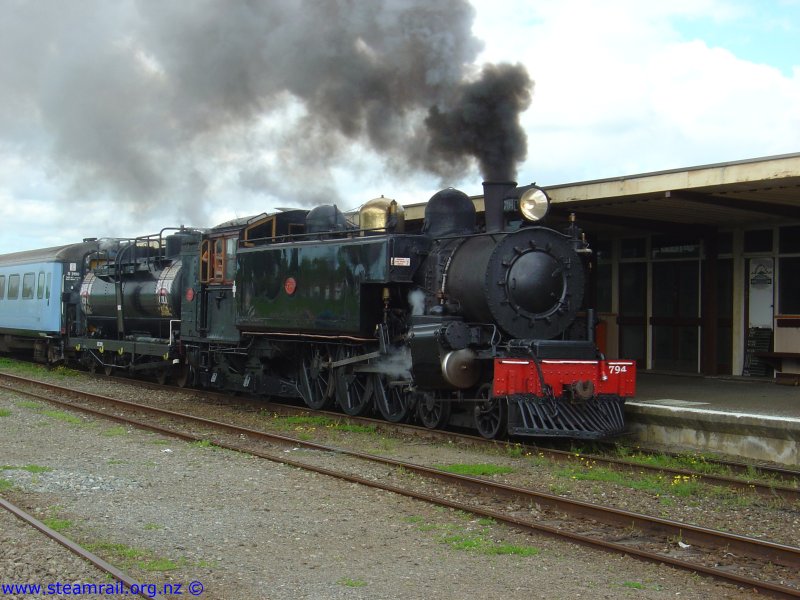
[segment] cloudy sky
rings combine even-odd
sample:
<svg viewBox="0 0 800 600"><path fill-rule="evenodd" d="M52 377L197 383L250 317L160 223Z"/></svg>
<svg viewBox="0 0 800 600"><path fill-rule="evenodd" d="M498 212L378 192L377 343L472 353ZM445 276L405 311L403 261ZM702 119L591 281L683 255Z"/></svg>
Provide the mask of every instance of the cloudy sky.
<svg viewBox="0 0 800 600"><path fill-rule="evenodd" d="M443 185L478 194L487 165L472 158L476 134L462 122L477 98L520 113L521 130L513 130L515 164L517 181L549 185L800 151L800 0L458 0L316 1L141 0L0 0L0 253L69 243L86 237L135 236L182 224L202 227L275 208L333 203L347 210L383 193L405 204L424 200Z"/></svg>

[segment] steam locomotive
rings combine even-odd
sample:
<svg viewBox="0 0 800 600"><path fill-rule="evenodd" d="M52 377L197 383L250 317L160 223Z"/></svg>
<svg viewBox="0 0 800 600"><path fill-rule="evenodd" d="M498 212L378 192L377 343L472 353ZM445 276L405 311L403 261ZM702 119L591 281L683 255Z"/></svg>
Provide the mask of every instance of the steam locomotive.
<svg viewBox="0 0 800 600"><path fill-rule="evenodd" d="M635 393L635 362L604 359L593 342L593 312L588 310L584 339L572 339L576 317L582 307L585 282L583 254L590 250L574 221L564 233L540 225L550 203L542 188L506 183L484 183L484 224L481 228L473 200L452 187L436 193L426 205L422 228L407 232L403 207L383 197L366 203L359 212L357 226L333 205L236 219L205 231L181 228L131 240L91 239L79 244L0 257L0 350L31 349L42 362L77 361L89 369L154 375L160 381L274 397L300 398L313 410L335 405L349 416L375 411L391 422L415 420L430 428L458 425L476 428L485 438L512 436L607 437L624 431L624 401ZM20 319L25 310L39 318Z"/></svg>

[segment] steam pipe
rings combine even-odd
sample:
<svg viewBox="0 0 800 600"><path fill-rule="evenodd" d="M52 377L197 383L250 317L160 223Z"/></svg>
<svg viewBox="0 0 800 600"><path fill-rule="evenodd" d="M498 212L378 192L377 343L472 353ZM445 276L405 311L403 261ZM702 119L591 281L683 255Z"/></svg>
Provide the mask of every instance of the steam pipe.
<svg viewBox="0 0 800 600"><path fill-rule="evenodd" d="M484 205L486 229L487 233L495 233L504 230L504 219L503 215L504 201L508 193L517 187L517 182L512 181L500 182L495 182L483 181L484 195Z"/></svg>

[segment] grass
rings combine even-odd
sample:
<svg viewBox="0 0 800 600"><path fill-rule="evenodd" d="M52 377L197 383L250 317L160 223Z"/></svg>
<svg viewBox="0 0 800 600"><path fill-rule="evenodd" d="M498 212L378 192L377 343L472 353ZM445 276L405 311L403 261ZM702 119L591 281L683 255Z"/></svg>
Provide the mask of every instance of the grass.
<svg viewBox="0 0 800 600"><path fill-rule="evenodd" d="M397 440L383 436L381 437L375 440L375 444L368 448L366 451L375 454L391 453L397 448Z"/></svg>
<svg viewBox="0 0 800 600"><path fill-rule="evenodd" d="M164 558L155 558L150 560L138 561L137 566L143 570L148 571L166 571L178 569L180 565L172 560Z"/></svg>
<svg viewBox="0 0 800 600"><path fill-rule="evenodd" d="M780 483L773 477L759 472L757 468L751 466L744 474L737 473L726 466L715 462L712 456L697 452L674 456L662 454L652 454L640 451L636 448L617 445L616 454L621 458L640 464L656 468L693 471L701 474L722 476L752 480L758 480L768 483Z"/></svg>
<svg viewBox="0 0 800 600"><path fill-rule="evenodd" d="M217 447L213 442L209 440L204 439L196 441L190 443L190 445L196 448L215 448Z"/></svg>
<svg viewBox="0 0 800 600"><path fill-rule="evenodd" d="M12 413L12 411L8 409L2 408L4 409L0 409L0 417L7 417L11 415Z"/></svg>
<svg viewBox="0 0 800 600"><path fill-rule="evenodd" d="M0 466L0 470L23 470L32 473L36 474L40 473L49 472L53 470L51 467L36 465L31 464L31 465L20 466L4 465Z"/></svg>
<svg viewBox="0 0 800 600"><path fill-rule="evenodd" d="M648 585L648 584L636 581L626 581L621 584L621 588L622 587L635 590L646 590L651 589L655 591L662 591L663 587L657 583Z"/></svg>
<svg viewBox="0 0 800 600"><path fill-rule="evenodd" d="M128 429L124 426L113 426L102 431L101 435L108 437L113 437L125 435L128 433Z"/></svg>
<svg viewBox="0 0 800 600"><path fill-rule="evenodd" d="M0 357L0 369L23 375L39 375L43 372L47 372L62 377L75 377L80 375L79 371L60 365L50 369L45 365L19 361L5 357Z"/></svg>
<svg viewBox="0 0 800 600"><path fill-rule="evenodd" d="M273 425L283 430L291 430L300 432L321 429L351 433L357 433L374 434L377 430L376 425L361 425L348 423L340 420L320 415L302 415L292 416L270 415L273 421Z"/></svg>
<svg viewBox="0 0 800 600"><path fill-rule="evenodd" d="M501 555L534 556L542 553L539 548L532 546L507 544L488 539L484 536L479 534L455 534L457 535L444 536L441 541L446 544L458 550L474 552L484 555Z"/></svg>
<svg viewBox="0 0 800 600"><path fill-rule="evenodd" d="M9 490L13 487L13 483L9 480L4 478L0 478L0 491L5 491Z"/></svg>
<svg viewBox="0 0 800 600"><path fill-rule="evenodd" d="M20 374L36 374L40 373L43 367L33 364L4 357L0 357L0 369L2 369Z"/></svg>
<svg viewBox="0 0 800 600"><path fill-rule="evenodd" d="M347 587L355 588L368 586L365 581L358 579L342 578L337 581L337 584Z"/></svg>
<svg viewBox="0 0 800 600"><path fill-rule="evenodd" d="M134 566L146 571L167 571L181 568L181 564L167 558L154 556L151 551L118 543L101 541L86 544L85 549L103 555L112 563L118 562L123 568L129 568Z"/></svg>
<svg viewBox="0 0 800 600"><path fill-rule="evenodd" d="M18 407L31 409L35 410L39 410L43 408L43 405L37 402L28 400L19 400L15 402Z"/></svg>
<svg viewBox="0 0 800 600"><path fill-rule="evenodd" d="M613 484L652 494L658 497L661 503L668 506L673 504L675 498L686 499L711 497L737 503L742 507L753 501L742 497L734 491L718 486L712 486L701 483L696 475L680 475L648 474L642 473L634 474L609 468L595 466L593 461L580 458L581 465L569 465L554 471L554 475L561 478L579 481L595 481Z"/></svg>
<svg viewBox="0 0 800 600"><path fill-rule="evenodd" d="M460 551L474 552L483 555L491 556L498 555L534 556L542 553L540 549L533 546L509 544L491 539L491 527L497 524L492 519L482 518L475 521L473 514L463 512L463 516L472 519L470 523L478 523L477 531L472 529L468 526L456 524L444 524L426 523L423 517L419 516L404 517L404 522L415 525L416 529L421 532L429 532L436 531L441 533L439 541L443 544Z"/></svg>
<svg viewBox="0 0 800 600"><path fill-rule="evenodd" d="M442 465L438 467L440 470L460 475L471 476L483 476L505 474L513 473L516 470L510 467L488 464L452 464L448 465Z"/></svg>
<svg viewBox="0 0 800 600"><path fill-rule="evenodd" d="M57 420L72 424L83 424L84 422L81 418L66 412L57 410L43 410L42 414Z"/></svg>
<svg viewBox="0 0 800 600"><path fill-rule="evenodd" d="M55 531L60 532L70 528L73 524L70 520L57 518L58 517L50 517L42 520L45 525Z"/></svg>

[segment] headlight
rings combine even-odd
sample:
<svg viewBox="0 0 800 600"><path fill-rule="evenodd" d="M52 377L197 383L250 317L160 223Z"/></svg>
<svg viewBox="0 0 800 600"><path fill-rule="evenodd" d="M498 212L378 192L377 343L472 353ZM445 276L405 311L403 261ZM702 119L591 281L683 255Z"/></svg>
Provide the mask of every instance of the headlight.
<svg viewBox="0 0 800 600"><path fill-rule="evenodd" d="M523 216L530 221L537 221L542 219L547 214L549 207L549 199L546 193L540 188L533 187L525 191L520 198L520 209Z"/></svg>

